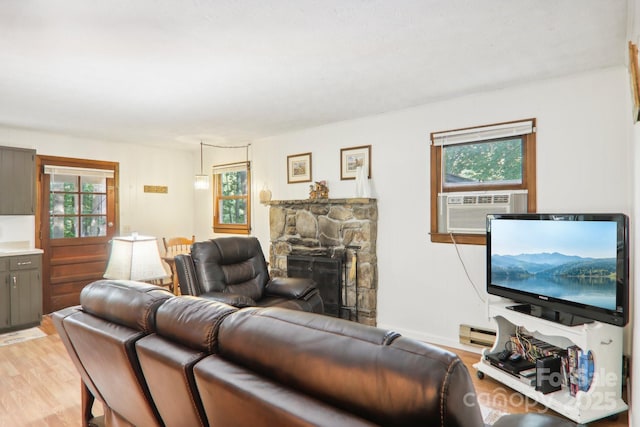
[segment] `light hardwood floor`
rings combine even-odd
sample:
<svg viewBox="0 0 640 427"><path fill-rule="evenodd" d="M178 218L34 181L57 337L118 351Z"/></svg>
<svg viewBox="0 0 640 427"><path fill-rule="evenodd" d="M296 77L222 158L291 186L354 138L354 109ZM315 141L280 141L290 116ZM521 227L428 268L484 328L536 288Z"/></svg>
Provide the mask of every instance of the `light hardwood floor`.
<svg viewBox="0 0 640 427"><path fill-rule="evenodd" d="M21 427L41 426L62 427L70 426L77 427L81 425L80 404L80 378L49 318L45 315L41 328L48 336L0 348L0 426ZM511 413L545 411L544 407L529 400L489 378L479 380L472 365L477 362L479 355L469 352L454 350L459 355L470 371L481 403L493 409ZM626 411L616 421L604 420L589 425L596 427L617 427L628 426ZM96 408L95 413L100 413L100 408Z"/></svg>

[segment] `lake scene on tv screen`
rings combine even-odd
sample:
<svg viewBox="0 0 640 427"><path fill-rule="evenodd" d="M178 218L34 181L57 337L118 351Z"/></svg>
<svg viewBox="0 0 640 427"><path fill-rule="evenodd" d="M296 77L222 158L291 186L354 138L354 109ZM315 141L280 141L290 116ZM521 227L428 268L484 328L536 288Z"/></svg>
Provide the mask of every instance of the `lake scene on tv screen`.
<svg viewBox="0 0 640 427"><path fill-rule="evenodd" d="M616 310L616 280L617 224L612 221L568 221L495 219L491 223L491 276L492 284L506 288L612 310Z"/></svg>

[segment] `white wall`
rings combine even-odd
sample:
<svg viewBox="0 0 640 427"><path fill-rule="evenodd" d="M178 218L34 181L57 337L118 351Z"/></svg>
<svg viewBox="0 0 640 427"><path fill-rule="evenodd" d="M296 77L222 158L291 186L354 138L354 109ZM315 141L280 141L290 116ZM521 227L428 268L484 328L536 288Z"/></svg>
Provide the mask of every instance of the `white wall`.
<svg viewBox="0 0 640 427"><path fill-rule="evenodd" d="M0 145L36 149L37 154L119 162L120 229L122 234L129 234L133 231L157 237L182 235L190 236L195 232L193 207L194 203L193 176L195 172L193 164L196 151L186 151L182 149L171 149L93 140L0 127ZM168 186L168 194L143 193L143 185L159 185Z"/></svg>
<svg viewBox="0 0 640 427"><path fill-rule="evenodd" d="M485 307L469 282L453 245L431 243L429 236L429 132L535 117L538 125L537 143L538 211L632 212L631 162L628 133L628 82L626 69L619 67L497 91L477 94L367 118L343 122L256 141L253 147L255 188L259 190L265 181L273 193L273 199L303 199L308 197L308 184L286 184L286 156L309 151L313 153L313 180L327 179L331 198L354 196L355 181L340 181L339 148L372 144L372 181L379 208L378 241L379 288L378 295L378 324L412 337L451 346L458 346L458 324L492 326L486 317ZM485 246L459 245L460 254L473 281L485 297ZM254 231L266 251L269 244L268 209L256 203Z"/></svg>
<svg viewBox="0 0 640 427"><path fill-rule="evenodd" d="M640 143L640 122L633 126L630 138L632 147L631 148L634 174L633 174L634 202L633 213L630 219L631 225L632 257L630 262L634 283L640 283L640 268L635 267L640 265L640 250L636 249L640 246L640 229L637 225L640 218L640 197L638 197L638 192L640 188L640 150L638 147ZM634 338L632 334L632 353L634 356L631 361L631 375L633 387L635 392L631 394L632 398L630 414L630 426L640 426L640 393L637 389L640 385L640 364L638 360L640 353L640 339ZM637 331L640 326L640 292L634 290L634 306L632 321L633 329Z"/></svg>

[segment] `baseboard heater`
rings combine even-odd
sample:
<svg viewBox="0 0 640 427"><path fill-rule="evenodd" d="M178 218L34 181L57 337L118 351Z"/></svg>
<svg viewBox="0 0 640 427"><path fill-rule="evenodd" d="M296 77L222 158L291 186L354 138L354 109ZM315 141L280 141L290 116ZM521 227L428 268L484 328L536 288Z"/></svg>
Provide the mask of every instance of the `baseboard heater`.
<svg viewBox="0 0 640 427"><path fill-rule="evenodd" d="M494 330L482 328L479 327L461 324L459 332L459 337L460 343L480 347L492 347L496 338L496 333Z"/></svg>

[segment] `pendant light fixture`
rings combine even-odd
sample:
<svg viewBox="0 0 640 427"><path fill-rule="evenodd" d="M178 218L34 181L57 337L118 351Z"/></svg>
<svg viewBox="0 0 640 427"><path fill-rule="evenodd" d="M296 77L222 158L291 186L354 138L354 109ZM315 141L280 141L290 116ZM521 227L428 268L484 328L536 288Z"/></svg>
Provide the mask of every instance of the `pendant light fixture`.
<svg viewBox="0 0 640 427"><path fill-rule="evenodd" d="M209 176L203 172L203 144L201 140L200 145L200 159L201 167L200 174L196 174L194 184L195 189L209 189Z"/></svg>
<svg viewBox="0 0 640 427"><path fill-rule="evenodd" d="M210 176L204 173L203 162L203 146L218 148L223 149L230 149L245 148L245 164L248 165L248 150L251 144L234 146L207 144L201 141L200 144L200 174L196 174L194 184L195 189L209 189Z"/></svg>

